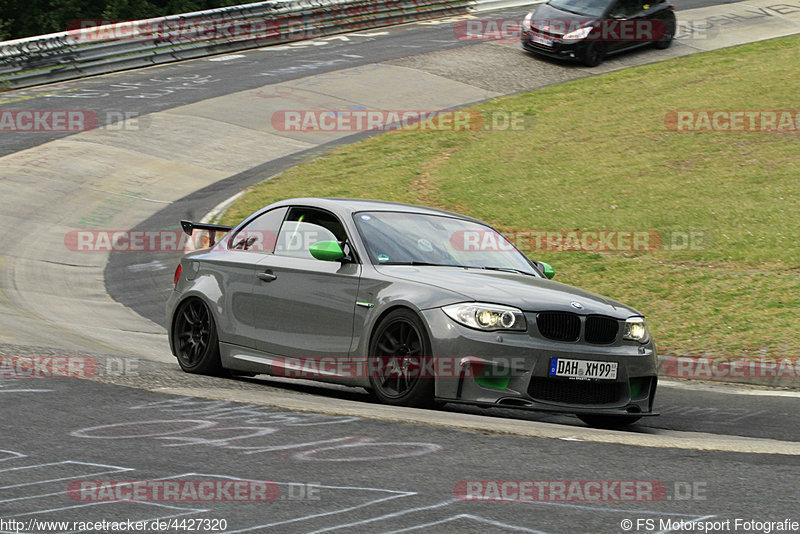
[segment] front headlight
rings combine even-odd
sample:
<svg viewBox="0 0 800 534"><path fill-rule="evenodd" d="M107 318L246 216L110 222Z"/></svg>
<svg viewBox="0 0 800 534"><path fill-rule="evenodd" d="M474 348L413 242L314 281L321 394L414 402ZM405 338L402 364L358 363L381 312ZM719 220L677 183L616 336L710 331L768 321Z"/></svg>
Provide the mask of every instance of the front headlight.
<svg viewBox="0 0 800 534"><path fill-rule="evenodd" d="M643 343L647 343L650 339L649 332L644 318L640 317L633 317L626 320L624 334L624 339L636 341Z"/></svg>
<svg viewBox="0 0 800 534"><path fill-rule="evenodd" d="M566 34L561 38L564 40L578 40L585 39L591 32L593 28L592 26L588 26L575 30Z"/></svg>
<svg viewBox="0 0 800 534"><path fill-rule="evenodd" d="M531 23L533 15L533 12L529 12L524 18L522 23L522 27L523 31L529 31L531 28Z"/></svg>
<svg viewBox="0 0 800 534"><path fill-rule="evenodd" d="M526 320L521 310L511 307L499 305L479 303L462 303L442 307L443 311L451 318L457 322L468 327L486 331L506 330L521 331L527 331Z"/></svg>

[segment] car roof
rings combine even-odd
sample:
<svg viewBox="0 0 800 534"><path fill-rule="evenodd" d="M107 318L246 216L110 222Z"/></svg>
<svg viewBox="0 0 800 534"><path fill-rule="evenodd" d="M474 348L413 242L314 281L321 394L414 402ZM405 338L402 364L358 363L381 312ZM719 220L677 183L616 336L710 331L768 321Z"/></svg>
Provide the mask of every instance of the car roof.
<svg viewBox="0 0 800 534"><path fill-rule="evenodd" d="M304 206L324 208L343 216L362 211L385 211L445 216L474 221L483 224L483 222L468 216L444 210L416 205L386 201L366 199L305 197L307 198L298 198L288 199L274 203L264 209L282 206Z"/></svg>

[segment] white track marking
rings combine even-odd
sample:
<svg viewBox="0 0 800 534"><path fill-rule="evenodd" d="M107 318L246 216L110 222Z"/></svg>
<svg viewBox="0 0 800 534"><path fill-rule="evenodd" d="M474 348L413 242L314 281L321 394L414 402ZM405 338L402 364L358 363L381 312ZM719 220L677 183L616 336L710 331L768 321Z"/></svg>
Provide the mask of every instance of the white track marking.
<svg viewBox="0 0 800 534"><path fill-rule="evenodd" d="M525 527L518 526L491 520L482 517L469 514L460 514L448 518L437 521L427 523L392 531L386 532L383 534L397 534L403 532L407 532L422 529L426 529L449 522L460 519L468 519L498 527L507 531L517 531L526 532L534 534L547 534L542 531L529 529Z"/></svg>
<svg viewBox="0 0 800 534"><path fill-rule="evenodd" d="M800 391L763 389L747 385L722 383L714 384L701 384L659 379L658 386L659 388L663 387L687 390L726 394L741 395L782 397L800 398Z"/></svg>
<svg viewBox="0 0 800 534"><path fill-rule="evenodd" d="M10 460L27 457L27 455L15 451L5 450L0 449L0 453L8 453L9 457L4 458L0 458L0 462Z"/></svg>
<svg viewBox="0 0 800 534"><path fill-rule="evenodd" d="M93 476L110 473L119 473L128 471L132 471L135 469L115 466L74 461L57 462L10 468L0 469L0 472L18 471L37 468L61 465L83 465L95 467L104 467L109 469L101 471L87 473L83 473L79 475L44 480L4 486L0 486L0 490L59 481L71 480L89 476Z"/></svg>
<svg viewBox="0 0 800 534"><path fill-rule="evenodd" d="M459 501L453 499L432 505L407 509L355 522L335 526L311 532L310 534L320 534L324 532L346 528L351 528L355 526L362 525L373 522L401 516L420 511L430 510L444 507Z"/></svg>

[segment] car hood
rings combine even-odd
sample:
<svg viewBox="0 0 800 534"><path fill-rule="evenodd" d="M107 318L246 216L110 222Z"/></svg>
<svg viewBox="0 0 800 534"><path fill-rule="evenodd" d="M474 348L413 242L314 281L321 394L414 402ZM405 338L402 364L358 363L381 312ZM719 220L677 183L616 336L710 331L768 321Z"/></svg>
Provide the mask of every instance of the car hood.
<svg viewBox="0 0 800 534"><path fill-rule="evenodd" d="M597 19L586 15L581 15L558 9L547 4L541 4L532 10L532 25L535 29L556 35L564 35L567 31L571 31L580 27L591 21Z"/></svg>
<svg viewBox="0 0 800 534"><path fill-rule="evenodd" d="M622 319L641 314L634 309L611 299L571 286L550 280L522 274L455 267L423 266L375 266L384 275L412 282L420 283L459 293L471 300L490 303L510 305L527 312L550 311L566 311L584 314L600 314ZM574 301L583 307L579 309L573 306Z"/></svg>

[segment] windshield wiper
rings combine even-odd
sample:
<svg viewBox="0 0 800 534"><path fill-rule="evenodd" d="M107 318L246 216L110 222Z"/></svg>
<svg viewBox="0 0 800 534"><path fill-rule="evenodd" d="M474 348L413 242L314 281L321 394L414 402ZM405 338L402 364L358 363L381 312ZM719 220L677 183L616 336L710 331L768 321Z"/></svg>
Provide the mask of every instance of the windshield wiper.
<svg viewBox="0 0 800 534"><path fill-rule="evenodd" d="M539 277L534 273L518 269L506 267L498 267L488 266L486 267L479 267L482 269L495 271L510 272L533 276Z"/></svg>
<svg viewBox="0 0 800 534"><path fill-rule="evenodd" d="M507 267L483 266L476 266L452 264L446 264L415 261L411 261L407 262L379 262L378 265L395 265L418 266L439 266L454 267L466 269L473 269L488 270L523 274L525 275L539 277L537 274L530 272L518 269Z"/></svg>
<svg viewBox="0 0 800 534"><path fill-rule="evenodd" d="M453 264L447 264L435 263L416 261L409 261L407 262L379 262L378 265L396 265L419 266L437 266L458 267L462 267L464 266Z"/></svg>

